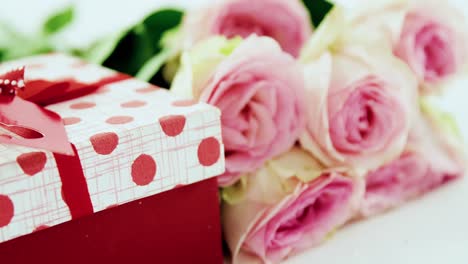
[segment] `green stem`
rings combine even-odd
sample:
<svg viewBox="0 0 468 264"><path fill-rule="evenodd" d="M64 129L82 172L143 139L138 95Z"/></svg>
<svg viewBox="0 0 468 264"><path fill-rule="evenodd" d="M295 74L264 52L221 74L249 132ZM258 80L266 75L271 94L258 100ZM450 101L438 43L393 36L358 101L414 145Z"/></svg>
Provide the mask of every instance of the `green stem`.
<svg viewBox="0 0 468 264"><path fill-rule="evenodd" d="M136 75L136 79L137 78L144 81L149 81L160 69L168 59L172 56L173 52L171 49L164 49L159 53L154 56L145 63L140 69Z"/></svg>

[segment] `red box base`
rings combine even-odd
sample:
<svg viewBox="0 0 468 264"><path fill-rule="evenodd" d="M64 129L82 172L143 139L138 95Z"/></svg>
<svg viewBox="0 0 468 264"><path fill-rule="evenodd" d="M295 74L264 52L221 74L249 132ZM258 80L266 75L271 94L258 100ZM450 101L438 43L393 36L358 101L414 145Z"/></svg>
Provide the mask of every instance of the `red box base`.
<svg viewBox="0 0 468 264"><path fill-rule="evenodd" d="M210 179L202 182L179 188L103 211L90 216L75 220L0 244L0 262L5 264L16 263L61 263L114 263L198 263L202 264L223 263L219 206L217 183L216 179Z"/></svg>

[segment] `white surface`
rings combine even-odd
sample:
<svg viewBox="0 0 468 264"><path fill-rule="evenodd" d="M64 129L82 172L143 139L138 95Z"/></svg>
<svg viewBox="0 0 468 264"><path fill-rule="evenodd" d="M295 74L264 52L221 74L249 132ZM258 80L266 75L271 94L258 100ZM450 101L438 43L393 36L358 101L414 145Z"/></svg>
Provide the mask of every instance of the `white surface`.
<svg viewBox="0 0 468 264"><path fill-rule="evenodd" d="M407 264L431 263L464 264L468 263L468 179L464 179L439 190L423 198L385 215L349 226L339 232L330 241L319 247L287 261L288 264L303 264L307 263L326 264ZM106 0L75 0L79 11L77 22L71 29L63 35L64 41L78 45L84 45L104 33L122 28L158 6L166 4L196 6L201 2L210 3L210 0L136 0L128 1ZM21 30L30 32L38 28L37 21L45 16L49 8L54 8L74 1L58 0L1 0L0 18L18 26ZM446 95L442 104L455 114L464 135L468 140L468 104L468 78L454 83L453 89ZM464 0L452 0L467 14L468 14L468 3Z"/></svg>

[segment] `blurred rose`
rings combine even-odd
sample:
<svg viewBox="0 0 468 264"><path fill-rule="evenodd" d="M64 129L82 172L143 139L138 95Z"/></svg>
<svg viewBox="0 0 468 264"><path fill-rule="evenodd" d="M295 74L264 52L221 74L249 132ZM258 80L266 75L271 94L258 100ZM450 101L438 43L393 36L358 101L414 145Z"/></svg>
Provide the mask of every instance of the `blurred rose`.
<svg viewBox="0 0 468 264"><path fill-rule="evenodd" d="M252 34L271 37L278 41L283 49L294 56L297 56L303 44L307 39L311 33L311 22L308 13L300 0L263 0L259 1L243 0L225 0L214 4L201 10L194 10L187 15L184 22L186 35L189 39L187 44L190 45L213 35L223 35L229 38L239 36L243 38L247 37Z"/></svg>
<svg viewBox="0 0 468 264"><path fill-rule="evenodd" d="M230 192L237 187L243 190L236 193L237 197L234 203L229 195L223 195L229 201L223 205L223 224L225 236L232 253L233 263L278 263L287 257L306 249L317 245L323 241L327 236L342 225L353 215L362 197L363 185L361 181L346 177L343 171L330 169L325 171L308 153L294 147L292 151L268 162L265 166L255 173L245 178L241 185L228 188L223 193Z"/></svg>
<svg viewBox="0 0 468 264"><path fill-rule="evenodd" d="M467 25L463 15L446 1L426 0L411 0L407 1L399 0L380 0L374 1L369 5L362 3L355 12L353 28L362 36L366 34L374 38L379 35L384 35L393 49L395 54L406 62L417 76L424 92L433 92L439 84L460 71L466 63L468 58L466 48L468 41Z"/></svg>
<svg viewBox="0 0 468 264"><path fill-rule="evenodd" d="M454 128L454 123L448 115L439 113L433 107L429 108L426 102L423 108L423 114L413 128L404 154L399 158L368 174L366 178L366 191L361 210L360 215L366 217L374 215L397 206L408 200L419 196L450 181L463 176L465 164L463 152L463 145L457 132Z"/></svg>
<svg viewBox="0 0 468 264"><path fill-rule="evenodd" d="M176 76L171 89L178 94L197 99L215 106L221 110L222 114L221 120L226 159L226 173L218 178L221 185L228 185L234 183L238 178L240 173L252 172L262 166L265 161L290 149L297 140L305 125L304 84L304 78L299 64L288 54L282 51L279 46L272 38L260 37L253 35L243 41L239 39L227 40L221 37L210 39L202 43L192 51L182 56L182 67Z"/></svg>
<svg viewBox="0 0 468 264"><path fill-rule="evenodd" d="M416 1L411 5L410 9L405 18L399 41L395 47L395 53L404 60L406 61L421 80L430 84L439 82L456 73L466 61L467 57L466 45L468 44L467 39L466 25L461 14L455 8L450 8L447 1L433 1Z"/></svg>
<svg viewBox="0 0 468 264"><path fill-rule="evenodd" d="M363 173L368 170L375 169L399 156L403 150L407 139L412 118L416 111L417 83L408 67L398 59L389 51L379 47L367 46L363 42L356 44L345 41L345 24L337 8L326 19L305 48L300 60L305 64L306 89L308 110L306 132L301 136L300 141L303 147L312 153L327 166L348 166Z"/></svg>

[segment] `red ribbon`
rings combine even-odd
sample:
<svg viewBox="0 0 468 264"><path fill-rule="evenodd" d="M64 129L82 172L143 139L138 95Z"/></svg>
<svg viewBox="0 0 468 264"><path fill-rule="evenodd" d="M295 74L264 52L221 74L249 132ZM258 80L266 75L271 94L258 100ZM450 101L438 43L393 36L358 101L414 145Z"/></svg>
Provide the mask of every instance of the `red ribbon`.
<svg viewBox="0 0 468 264"><path fill-rule="evenodd" d="M75 156L72 156L54 153L54 157L56 161L58 170L62 184L62 196L70 211L72 219L74 219L91 214L94 212L86 180L78 153L74 145L72 145Z"/></svg>
<svg viewBox="0 0 468 264"><path fill-rule="evenodd" d="M0 127L4 129L7 134L0 134L0 143L19 145L53 151L62 185L62 196L70 211L72 220L94 212L86 180L78 153L74 145L69 143L63 123L59 115L42 107L48 104L55 103L83 96L94 92L103 85L129 78L127 75L119 74L90 85L80 83L70 79L58 83L41 80L24 83L24 67L0 75Z"/></svg>

